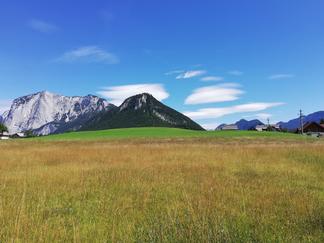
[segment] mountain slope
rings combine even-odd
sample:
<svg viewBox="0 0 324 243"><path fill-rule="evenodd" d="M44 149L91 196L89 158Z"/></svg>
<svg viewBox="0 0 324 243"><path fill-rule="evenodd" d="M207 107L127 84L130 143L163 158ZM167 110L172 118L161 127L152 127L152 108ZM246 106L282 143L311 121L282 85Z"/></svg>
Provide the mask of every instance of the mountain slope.
<svg viewBox="0 0 324 243"><path fill-rule="evenodd" d="M189 118L156 100L152 95L145 93L133 96L127 99L116 109L110 112L103 112L99 113L87 122L80 130L92 130L116 128L141 127L169 127L182 128L196 130L203 130L203 128Z"/></svg>
<svg viewBox="0 0 324 243"><path fill-rule="evenodd" d="M284 129L291 130L295 130L299 128L300 126L300 120L298 117L287 122L283 122L277 123ZM319 112L312 113L304 117L303 121L305 122L303 123L311 122L315 122L319 123L321 119L324 119L324 111L317 111Z"/></svg>
<svg viewBox="0 0 324 243"><path fill-rule="evenodd" d="M102 111L106 111L114 108L115 106L103 99L95 96L89 95L84 97L76 96L72 97L62 96L45 91L21 97L14 100L9 111L3 114L3 122L8 128L10 133L14 133L29 130L35 130L36 134L40 134L44 135L56 132L60 126L77 120L86 115L92 116L92 114Z"/></svg>
<svg viewBox="0 0 324 243"><path fill-rule="evenodd" d="M224 123L223 123L219 125L218 125L215 130L222 130L224 126L228 125Z"/></svg>
<svg viewBox="0 0 324 243"><path fill-rule="evenodd" d="M248 121L249 120L241 119L234 124L237 125L237 126L239 130L250 130L254 128L258 125L264 125L260 120L256 119ZM220 130L225 126L228 124L220 124L216 129L216 130Z"/></svg>
<svg viewBox="0 0 324 243"><path fill-rule="evenodd" d="M254 128L258 125L264 125L260 120L256 119L248 121L249 120L242 119L240 120L239 121L235 123L238 127L239 130L250 130Z"/></svg>

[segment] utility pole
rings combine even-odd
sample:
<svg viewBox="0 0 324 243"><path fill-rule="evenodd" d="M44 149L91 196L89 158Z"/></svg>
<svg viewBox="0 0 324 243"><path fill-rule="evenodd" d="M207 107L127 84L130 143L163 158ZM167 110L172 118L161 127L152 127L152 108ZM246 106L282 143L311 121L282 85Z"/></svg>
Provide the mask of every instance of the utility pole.
<svg viewBox="0 0 324 243"><path fill-rule="evenodd" d="M304 132L303 129L303 120L304 116L302 111L301 108L299 112L300 125L300 129L302 136Z"/></svg>
<svg viewBox="0 0 324 243"><path fill-rule="evenodd" d="M272 129L270 125L270 118L267 118L267 123L268 127L267 125L267 131L272 131Z"/></svg>

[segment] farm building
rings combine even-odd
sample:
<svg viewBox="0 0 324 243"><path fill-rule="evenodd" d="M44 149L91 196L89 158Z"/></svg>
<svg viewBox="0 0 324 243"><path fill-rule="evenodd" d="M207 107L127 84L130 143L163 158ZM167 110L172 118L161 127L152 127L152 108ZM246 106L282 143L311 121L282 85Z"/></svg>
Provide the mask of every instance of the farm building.
<svg viewBox="0 0 324 243"><path fill-rule="evenodd" d="M305 133L324 133L324 124L319 124L315 122L309 122L311 123L307 123L304 125L304 129L303 129Z"/></svg>
<svg viewBox="0 0 324 243"><path fill-rule="evenodd" d="M25 138L26 136L26 134L21 132L17 133L16 133L10 136L12 138Z"/></svg>
<svg viewBox="0 0 324 243"><path fill-rule="evenodd" d="M229 125L225 125L220 129L223 130L229 131L232 130L239 130L237 125L233 124Z"/></svg>
<svg viewBox="0 0 324 243"><path fill-rule="evenodd" d="M0 140L4 140L9 139L9 133L7 132L0 132Z"/></svg>
<svg viewBox="0 0 324 243"><path fill-rule="evenodd" d="M257 125L255 128L256 131L266 131L268 127L267 125Z"/></svg>
<svg viewBox="0 0 324 243"><path fill-rule="evenodd" d="M281 129L279 125L275 124L271 125L257 125L255 128L256 131L281 131Z"/></svg>

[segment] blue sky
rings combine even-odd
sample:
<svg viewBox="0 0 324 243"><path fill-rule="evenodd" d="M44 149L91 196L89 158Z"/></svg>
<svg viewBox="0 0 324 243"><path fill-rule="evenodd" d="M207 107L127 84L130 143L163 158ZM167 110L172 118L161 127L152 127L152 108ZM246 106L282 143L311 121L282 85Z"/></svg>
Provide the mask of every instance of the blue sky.
<svg viewBox="0 0 324 243"><path fill-rule="evenodd" d="M12 99L24 95L43 90L65 95L80 95L97 94L117 104L126 96L145 91L150 92L166 104L186 114L207 127L212 127L224 122L230 123L242 118L269 118L273 122L296 117L299 108L308 113L324 109L321 99L324 88L324 2L320 0L275 0L267 1L255 0L165 1L136 0L100 1L61 1L20 1L13 0L0 2L0 110L5 110Z"/></svg>

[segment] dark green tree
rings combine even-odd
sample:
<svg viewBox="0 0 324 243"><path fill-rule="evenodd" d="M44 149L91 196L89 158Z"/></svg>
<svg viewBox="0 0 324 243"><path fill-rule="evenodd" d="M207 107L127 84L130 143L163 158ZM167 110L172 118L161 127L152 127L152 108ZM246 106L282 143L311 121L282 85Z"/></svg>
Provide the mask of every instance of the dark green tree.
<svg viewBox="0 0 324 243"><path fill-rule="evenodd" d="M35 137L35 135L32 130L28 130L24 132L26 137Z"/></svg>
<svg viewBox="0 0 324 243"><path fill-rule="evenodd" d="M324 119L323 117L320 121L320 124L324 124Z"/></svg>
<svg viewBox="0 0 324 243"><path fill-rule="evenodd" d="M0 130L1 134L3 132L8 132L8 129L4 124L0 123Z"/></svg>

